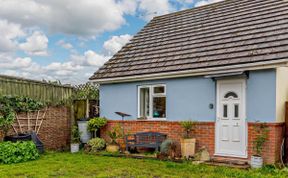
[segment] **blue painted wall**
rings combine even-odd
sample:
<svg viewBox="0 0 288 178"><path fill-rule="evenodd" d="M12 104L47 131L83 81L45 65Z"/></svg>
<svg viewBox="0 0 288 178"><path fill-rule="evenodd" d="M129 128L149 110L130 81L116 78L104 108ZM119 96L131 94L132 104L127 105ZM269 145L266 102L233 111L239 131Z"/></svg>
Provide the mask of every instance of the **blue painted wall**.
<svg viewBox="0 0 288 178"><path fill-rule="evenodd" d="M275 122L276 120L276 71L274 70L267 70L263 71L259 71L251 72L250 75L249 79L247 81L247 117L248 121L254 121L271 122Z"/></svg>
<svg viewBox="0 0 288 178"><path fill-rule="evenodd" d="M140 82L100 85L100 112L102 117L106 117L115 120L122 118L114 113L116 111L124 112L133 115L125 119L137 119L137 88L139 85L160 84L166 84L167 110L167 120L186 120L190 119L200 121L214 121L216 117L216 83L210 79L206 79L202 77L191 77L187 78L183 78ZM275 121L276 97L276 74L275 70L266 70L262 71L250 72L250 77L247 81L247 120L252 121L259 120L269 122ZM210 109L208 104L213 104L214 108Z"/></svg>

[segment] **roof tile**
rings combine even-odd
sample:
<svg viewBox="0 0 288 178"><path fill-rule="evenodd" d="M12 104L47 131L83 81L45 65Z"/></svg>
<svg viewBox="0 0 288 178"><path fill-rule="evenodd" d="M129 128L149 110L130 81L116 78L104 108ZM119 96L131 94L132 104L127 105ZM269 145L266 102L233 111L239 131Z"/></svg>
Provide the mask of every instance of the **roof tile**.
<svg viewBox="0 0 288 178"><path fill-rule="evenodd" d="M165 15L154 18L127 44L93 75L90 79L112 78L119 77L185 70L233 65L246 64L288 58L288 1L276 0L227 0L222 2Z"/></svg>

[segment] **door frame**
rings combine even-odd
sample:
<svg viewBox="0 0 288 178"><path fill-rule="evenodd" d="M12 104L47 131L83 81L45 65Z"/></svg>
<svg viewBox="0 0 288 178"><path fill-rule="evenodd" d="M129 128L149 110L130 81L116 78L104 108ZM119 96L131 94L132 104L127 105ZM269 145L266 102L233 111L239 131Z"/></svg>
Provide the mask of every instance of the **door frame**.
<svg viewBox="0 0 288 178"><path fill-rule="evenodd" d="M246 101L247 101L246 97L247 97L246 93L247 93L246 89L247 89L247 82L246 78L242 79L226 79L216 80L216 111L215 130L215 151L214 155L217 156L233 157L242 158L248 158L248 128L246 107L247 105ZM230 153L224 154L226 153L220 153L219 148L220 146L218 140L218 132L219 132L217 120L219 119L220 115L220 85L223 84L236 83L234 82L242 83L242 97L243 99L241 103L243 104L244 130L244 132L245 136L243 137L244 141L244 154L242 155L228 154Z"/></svg>

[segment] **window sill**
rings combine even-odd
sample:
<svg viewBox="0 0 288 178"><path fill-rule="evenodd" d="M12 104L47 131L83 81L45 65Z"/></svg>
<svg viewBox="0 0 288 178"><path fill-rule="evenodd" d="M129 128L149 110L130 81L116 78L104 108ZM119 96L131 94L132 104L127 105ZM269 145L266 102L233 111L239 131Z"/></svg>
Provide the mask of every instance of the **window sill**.
<svg viewBox="0 0 288 178"><path fill-rule="evenodd" d="M148 118L147 121L166 121L166 118Z"/></svg>

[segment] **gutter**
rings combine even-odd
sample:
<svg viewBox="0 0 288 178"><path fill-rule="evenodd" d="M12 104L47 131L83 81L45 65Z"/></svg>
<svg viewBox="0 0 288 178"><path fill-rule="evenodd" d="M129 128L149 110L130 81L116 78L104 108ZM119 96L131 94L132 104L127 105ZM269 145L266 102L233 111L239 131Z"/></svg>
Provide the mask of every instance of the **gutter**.
<svg viewBox="0 0 288 178"><path fill-rule="evenodd" d="M218 67L205 68L201 69L196 69L181 71L172 72L160 73L153 74L137 75L122 77L109 78L99 79L90 80L90 82L100 84L122 83L127 82L143 81L148 80L166 79L196 76L215 75L230 73L258 70L268 69L288 66L288 59L284 59L280 60L269 61L254 63L228 66Z"/></svg>

